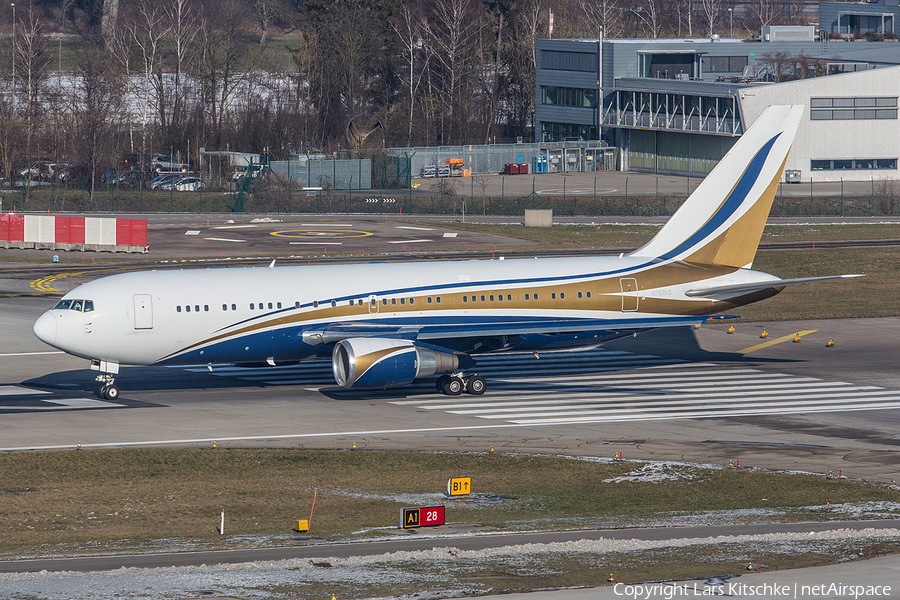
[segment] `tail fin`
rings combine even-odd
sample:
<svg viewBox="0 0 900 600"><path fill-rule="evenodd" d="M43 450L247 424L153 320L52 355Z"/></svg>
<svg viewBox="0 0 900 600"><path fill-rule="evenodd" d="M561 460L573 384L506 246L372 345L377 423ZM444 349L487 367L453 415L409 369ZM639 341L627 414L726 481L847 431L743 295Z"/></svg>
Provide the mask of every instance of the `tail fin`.
<svg viewBox="0 0 900 600"><path fill-rule="evenodd" d="M739 267L751 266L792 144L802 116L804 105L771 106L764 111L651 241L634 252L632 256Z"/></svg>

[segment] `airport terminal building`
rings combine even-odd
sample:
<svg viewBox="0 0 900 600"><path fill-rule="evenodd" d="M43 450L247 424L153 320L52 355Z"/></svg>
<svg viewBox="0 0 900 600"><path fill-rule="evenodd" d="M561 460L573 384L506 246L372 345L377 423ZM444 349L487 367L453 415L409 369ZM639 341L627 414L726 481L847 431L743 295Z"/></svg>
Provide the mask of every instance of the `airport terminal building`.
<svg viewBox="0 0 900 600"><path fill-rule="evenodd" d="M767 105L778 104L802 104L808 107L786 166L786 176L795 181L867 181L884 177L897 178L900 155L900 122L897 105L900 94L900 43L893 41L843 41L816 34L813 27L763 28L760 42L740 39L593 39L537 40L535 132L537 142L601 138L619 149L619 168L624 170L705 176ZM780 76L808 77L776 84ZM884 27L893 29L894 19L886 19Z"/></svg>

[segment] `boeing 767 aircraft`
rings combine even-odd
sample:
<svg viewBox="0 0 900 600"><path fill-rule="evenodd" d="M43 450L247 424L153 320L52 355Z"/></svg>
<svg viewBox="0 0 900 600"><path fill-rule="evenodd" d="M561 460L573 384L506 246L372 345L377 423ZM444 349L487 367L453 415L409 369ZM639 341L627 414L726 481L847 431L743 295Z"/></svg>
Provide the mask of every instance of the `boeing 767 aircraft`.
<svg viewBox="0 0 900 600"><path fill-rule="evenodd" d="M121 365L285 364L310 359L331 359L335 382L348 389L395 388L438 374L437 388L447 394L484 394L486 383L473 369L478 354L593 346L656 328L699 324L712 314L773 296L790 284L842 276L786 280L750 269L804 106L774 106L767 108L652 240L632 253L615 257L559 258L282 267L139 272L117 275L90 282L70 292L34 323L34 334L47 344L91 361L91 368L99 370L100 396L114 400L120 393L113 380Z"/></svg>

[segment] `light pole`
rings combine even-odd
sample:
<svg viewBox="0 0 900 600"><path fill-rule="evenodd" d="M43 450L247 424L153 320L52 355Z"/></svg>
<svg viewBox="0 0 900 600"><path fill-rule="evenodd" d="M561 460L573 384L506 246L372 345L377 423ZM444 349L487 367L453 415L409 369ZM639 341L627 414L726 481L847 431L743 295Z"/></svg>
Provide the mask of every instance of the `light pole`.
<svg viewBox="0 0 900 600"><path fill-rule="evenodd" d="M730 36L728 37L733 37L733 8L729 8L728 11L729 11L730 27Z"/></svg>
<svg viewBox="0 0 900 600"><path fill-rule="evenodd" d="M13 116L15 113L15 65L16 43L16 39L15 4L11 2L13 22L12 35L13 39L12 48L12 84L11 103Z"/></svg>

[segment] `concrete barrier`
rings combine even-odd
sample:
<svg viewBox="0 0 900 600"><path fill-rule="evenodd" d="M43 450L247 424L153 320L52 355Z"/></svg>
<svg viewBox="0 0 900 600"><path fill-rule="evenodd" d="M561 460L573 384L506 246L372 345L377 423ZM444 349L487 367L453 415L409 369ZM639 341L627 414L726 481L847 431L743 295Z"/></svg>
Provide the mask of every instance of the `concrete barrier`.
<svg viewBox="0 0 900 600"><path fill-rule="evenodd" d="M525 209L525 226L530 227L551 227L552 223L553 213L552 209Z"/></svg>
<svg viewBox="0 0 900 600"><path fill-rule="evenodd" d="M142 253L149 252L147 240L147 219L131 219L11 214L0 214L0 243L5 248L85 251L136 252Z"/></svg>

